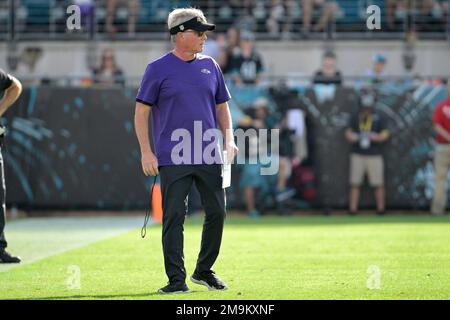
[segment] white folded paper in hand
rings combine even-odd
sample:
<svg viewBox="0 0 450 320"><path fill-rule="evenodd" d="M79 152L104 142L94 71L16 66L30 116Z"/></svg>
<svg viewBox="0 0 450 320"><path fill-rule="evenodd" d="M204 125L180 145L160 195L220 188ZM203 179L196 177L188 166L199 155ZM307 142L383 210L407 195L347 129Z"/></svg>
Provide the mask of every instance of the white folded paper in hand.
<svg viewBox="0 0 450 320"><path fill-rule="evenodd" d="M230 187L231 183L231 162L228 160L227 151L223 151L223 156L222 175L222 188L225 188Z"/></svg>
<svg viewBox="0 0 450 320"><path fill-rule="evenodd" d="M5 127L1 126L0 127L0 136L2 136L5 132Z"/></svg>

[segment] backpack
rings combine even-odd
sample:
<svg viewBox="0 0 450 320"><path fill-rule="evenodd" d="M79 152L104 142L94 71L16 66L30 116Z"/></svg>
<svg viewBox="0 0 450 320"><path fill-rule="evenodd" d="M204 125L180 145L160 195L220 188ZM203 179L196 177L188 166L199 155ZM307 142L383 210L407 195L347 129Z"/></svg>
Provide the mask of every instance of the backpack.
<svg viewBox="0 0 450 320"><path fill-rule="evenodd" d="M294 187L299 195L306 201L312 201L315 199L317 192L315 180L315 173L312 166L307 166L299 165L293 168L293 183Z"/></svg>

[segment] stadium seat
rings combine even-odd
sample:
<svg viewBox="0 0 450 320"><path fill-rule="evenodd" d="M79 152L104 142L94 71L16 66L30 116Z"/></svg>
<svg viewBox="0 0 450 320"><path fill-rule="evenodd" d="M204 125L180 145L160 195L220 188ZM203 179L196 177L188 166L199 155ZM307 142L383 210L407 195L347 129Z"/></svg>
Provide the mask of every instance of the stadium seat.
<svg viewBox="0 0 450 320"><path fill-rule="evenodd" d="M365 20L366 20L366 8L371 5L376 5L380 7L382 14L384 11L384 0L357 0L359 1L351 0L337 0L344 16L337 20L337 31L350 31L363 32L367 31Z"/></svg>
<svg viewBox="0 0 450 320"><path fill-rule="evenodd" d="M54 7L54 1L42 0L22 0L21 3L26 11L26 22L25 20L26 28L26 32L30 33L41 32L48 32L50 23L50 8Z"/></svg>
<svg viewBox="0 0 450 320"><path fill-rule="evenodd" d="M7 35L8 26L9 18L9 12L7 8L5 7L0 7L0 39L6 39Z"/></svg>

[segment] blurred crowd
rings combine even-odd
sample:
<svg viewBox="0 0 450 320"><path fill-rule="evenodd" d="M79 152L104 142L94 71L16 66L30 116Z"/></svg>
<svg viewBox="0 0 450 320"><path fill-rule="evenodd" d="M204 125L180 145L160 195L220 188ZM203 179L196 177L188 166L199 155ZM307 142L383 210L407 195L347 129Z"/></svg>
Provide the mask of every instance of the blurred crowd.
<svg viewBox="0 0 450 320"><path fill-rule="evenodd" d="M363 9L372 4L381 5L384 9L386 31L397 31L402 30L415 31L417 23L419 31L444 31L448 21L449 2L445 0L425 0L421 1L405 0L385 0L381 2L366 0L355 1L350 4L344 1L334 0L267 0L185 1L153 1L151 5L152 12L158 12L162 16L163 11L169 11L172 7L182 5L191 5L202 9L210 15L209 19L222 26L223 30L233 26L255 32L263 32L273 36L280 36L284 38L291 38L293 33L299 33L303 38L308 38L312 32L332 31L333 25L336 21L352 18L351 9L359 8L353 14L364 20L367 16ZM139 14L139 9L149 5L143 0L132 0L128 1L116 0L106 0L106 31L114 34L117 30L114 23L117 11L121 6L128 8L128 33L134 34ZM78 0L85 3L90 2L91 7L95 5L93 0Z"/></svg>
<svg viewBox="0 0 450 320"><path fill-rule="evenodd" d="M231 28L225 33L210 34L203 53L212 56L220 65L229 84L233 97L231 108L235 128L244 130L250 135L245 147L245 164L235 164L235 173L238 178L231 193L235 195L242 195L242 199L235 199L235 205L241 201L249 216L258 217L267 210L275 209L279 212L288 212L290 208L306 208L314 202L316 195L316 181L314 165L314 150L315 138L304 105L298 92L289 88L284 84L268 84L264 81L265 63L258 49L254 34L250 31ZM310 79L310 85L337 86L343 85L343 75L337 66L337 55L331 50L325 50L319 66ZM372 67L362 75L364 80L358 84L361 88L369 88L385 81L386 56L377 52L372 58ZM271 153L271 139L261 141L260 129L279 129L279 150L276 155ZM267 161L261 158L261 153L277 162L280 171L274 176L260 174ZM375 180L377 187L376 191L377 207L379 213L384 212L383 181ZM349 123L349 130L354 130L349 140L350 141L360 134L356 119ZM358 187L354 185L352 195L352 213L357 211ZM377 158L376 174L380 174L380 148L376 148L376 153L367 156ZM365 116L375 113L371 105L365 108ZM360 169L356 179L360 185L364 174ZM190 197L191 207L195 208L195 191ZM384 123L377 125L378 130L385 130ZM362 150L365 158L367 150ZM356 169L362 166L358 163ZM379 139L377 135L372 139ZM353 119L359 115L355 114Z"/></svg>
<svg viewBox="0 0 450 320"><path fill-rule="evenodd" d="M382 13L382 28L384 32L395 31L405 31L413 33L417 31L445 32L448 28L448 16L449 6L447 0L357 0L353 1L339 0L227 0L223 1L207 0L82 0L66 1L44 0L17 0L16 11L20 19L25 18L24 24L35 30L40 30L39 25L55 23L53 29L58 30L58 20L62 31L65 30L65 7L71 4L76 4L81 8L83 27L114 36L118 33L123 33L133 37L140 32L165 32L165 18L172 8L191 6L201 8L207 15L208 19L219 26L220 31L225 31L232 27L249 30L266 36L286 39L293 38L307 38L316 33L322 32L332 36L334 31L366 31L365 21L368 16L366 8L373 4L380 6ZM0 10L7 10L6 0L4 5L0 4Z"/></svg>
<svg viewBox="0 0 450 320"><path fill-rule="evenodd" d="M279 212L289 212L289 208L308 208L314 203L316 196L317 174L315 170L314 147L316 140L304 103L299 92L290 88L284 83L272 83L265 81L266 64L259 51L254 33L244 29L231 28L225 33L210 33L203 53L213 57L219 64L223 71L233 97L230 107L234 123L232 127L250 132L245 148L245 164L236 164L233 169L238 180L233 182L231 194L235 197L233 205L244 208L251 217L258 217L266 211L275 209ZM386 76L388 60L384 54L376 53L371 57L373 66L361 74L361 79L352 82L352 86L360 88L361 99L347 126L345 137L351 145L349 182L350 186L349 212L353 214L357 213L360 189L367 174L375 196L377 212L381 214L385 212L383 145L390 136L383 118L375 109L376 88L390 79ZM320 64L310 78L308 86L321 86L325 88L335 88L343 85L345 76L338 66L338 58L334 50L328 49L323 52ZM98 85L124 85L125 81L121 67L117 65L113 50L105 49L101 55L99 67L93 70L93 82ZM260 129L279 129L279 151L272 155L270 136L266 144L261 144ZM261 175L261 170L267 162L260 157L262 153L278 163L279 171L275 176ZM200 208L199 199L194 189L190 196L190 210L194 212L196 207Z"/></svg>
<svg viewBox="0 0 450 320"><path fill-rule="evenodd" d="M111 36L121 31L117 20L126 17L125 32L132 36L139 32L140 12L150 5L153 17L166 17L172 6L198 6L211 15L209 19L219 25L217 32L209 34L203 53L212 57L218 62L231 89L233 97L231 108L235 129L255 129L248 139L245 156L246 164L235 166L238 179L233 185L237 190L232 193L237 196L242 195L243 204L249 216L258 217L266 210L275 208L280 212L291 204L291 200L296 199L294 207L308 206L316 198L314 162L314 137L307 113L297 91L292 91L283 83L273 86L264 83L266 64L257 46L257 32L264 32L270 35L289 39L294 31L306 38L317 32L330 31L333 24L343 13L342 2L335 0L260 0L184 1L106 0L102 1L86 0L76 0L84 16L84 27L89 27L90 18L100 6L106 11L104 29ZM374 187L378 214L384 213L384 180L378 178L383 177L382 144L390 137L382 117L373 109L376 94L369 89L368 97L359 101L360 108L356 110L347 126L345 137L352 146L350 173L350 213L357 213L359 192L365 173L369 176L369 184ZM436 0L413 1L409 0L384 0L385 27L392 31L407 30L410 37L414 37L416 31L425 31L443 27L448 21L448 1ZM124 86L126 82L122 68L116 61L115 52L111 49L106 49L101 52L98 65L92 69L91 83L104 86L115 85ZM345 75L338 68L338 58L333 50L324 50L320 64L310 78L309 85L342 86ZM280 129L280 142L278 155L271 154L270 141L264 152L269 157L275 158L280 168L277 176L262 176L261 171L264 161L256 161L259 149L259 129ZM381 53L373 53L372 67L361 75L364 79L355 84L362 88L370 88L386 81L387 57ZM247 87L251 93L246 99L239 99L239 91ZM195 208L195 195L189 200L194 202L190 208ZM366 5L375 1L357 1ZM161 19L161 24L165 26L165 20ZM300 24L295 23L296 18L300 20Z"/></svg>

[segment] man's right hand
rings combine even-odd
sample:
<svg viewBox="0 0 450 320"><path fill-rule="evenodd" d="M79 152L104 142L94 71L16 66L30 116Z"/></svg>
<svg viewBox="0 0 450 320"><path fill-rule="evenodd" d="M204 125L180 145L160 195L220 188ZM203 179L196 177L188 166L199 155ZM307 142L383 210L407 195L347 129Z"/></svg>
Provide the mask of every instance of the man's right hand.
<svg viewBox="0 0 450 320"><path fill-rule="evenodd" d="M153 153L149 152L142 154L141 161L143 171L146 176L155 176L159 174L158 167L158 161L156 157Z"/></svg>

